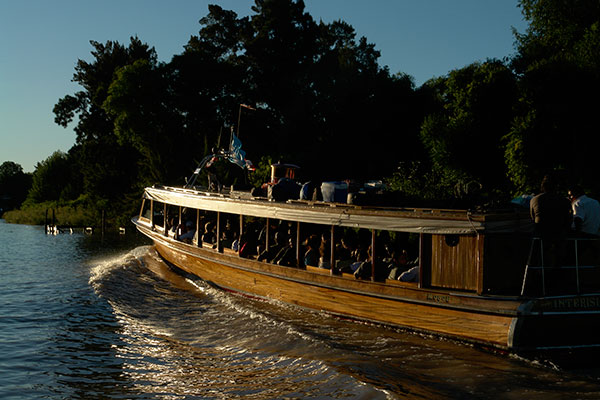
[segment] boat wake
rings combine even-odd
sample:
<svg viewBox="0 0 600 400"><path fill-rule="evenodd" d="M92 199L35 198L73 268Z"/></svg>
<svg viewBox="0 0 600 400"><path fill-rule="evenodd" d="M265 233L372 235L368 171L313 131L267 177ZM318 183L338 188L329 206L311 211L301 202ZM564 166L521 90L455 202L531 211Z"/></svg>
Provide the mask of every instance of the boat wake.
<svg viewBox="0 0 600 400"><path fill-rule="evenodd" d="M340 370L326 360L342 358L335 348L327 345L318 334L310 329L299 328L295 323L309 317L302 311L268 302L233 295L214 288L202 281L175 273L160 258L151 247L144 246L120 256L95 262L91 269L89 281L95 292L109 303L120 326L120 342L114 346L116 357L122 360L125 373L139 391L155 395L159 387L161 395L221 398L280 398L284 397L371 398L396 398L392 394L360 379L356 374Z"/></svg>
<svg viewBox="0 0 600 400"><path fill-rule="evenodd" d="M92 266L89 281L97 295L109 303L119 327L119 341L113 345L115 356L123 363L122 372L136 392L144 395L174 398L317 398L429 398L496 398L506 385L517 380L521 386L510 394L516 397L546 398L547 390L570 385L559 371L518 358L491 354L470 346L370 324L350 322L327 314L266 300L234 294L215 288L200 279L173 270L161 259L152 247L146 246L117 257L98 261ZM474 378L473 370L480 371Z"/></svg>

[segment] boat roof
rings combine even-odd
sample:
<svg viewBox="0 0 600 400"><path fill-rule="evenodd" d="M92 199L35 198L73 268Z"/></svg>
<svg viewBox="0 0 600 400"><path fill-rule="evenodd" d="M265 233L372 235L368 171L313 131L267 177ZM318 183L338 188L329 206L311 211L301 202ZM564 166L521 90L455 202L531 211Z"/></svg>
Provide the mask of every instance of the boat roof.
<svg viewBox="0 0 600 400"><path fill-rule="evenodd" d="M532 228L532 223L527 213L515 211L476 213L466 210L384 207L370 207L336 203L293 200L278 202L263 198L243 198L234 194L222 194L175 187L154 186L145 189L144 198L168 204L190 208L249 216L355 228L360 228L417 233L458 234L468 234L514 232L529 232Z"/></svg>

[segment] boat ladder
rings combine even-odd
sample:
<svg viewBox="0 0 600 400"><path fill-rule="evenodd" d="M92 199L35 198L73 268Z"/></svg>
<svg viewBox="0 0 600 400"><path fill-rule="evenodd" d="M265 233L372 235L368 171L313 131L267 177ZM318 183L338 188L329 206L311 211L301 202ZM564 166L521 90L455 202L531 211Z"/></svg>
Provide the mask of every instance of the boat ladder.
<svg viewBox="0 0 600 400"><path fill-rule="evenodd" d="M541 237L533 237L532 239L527 262L522 283L521 296L523 296L525 292L527 277L530 270L541 270L541 275L542 295L546 296L546 282L545 271L548 267L544 264L544 243ZM579 265L579 241L596 241L599 239L591 238L580 238L575 237L565 239L565 242L573 242L574 258L574 265L561 265L556 268L563 269L575 269L576 288L578 295L581 291L580 284L580 279L579 272L583 269L587 269L596 268L596 265ZM535 255L534 250L537 244L539 244L539 265L532 265ZM558 242L553 241L556 246ZM550 268L555 269L552 265ZM559 257L556 254L555 257Z"/></svg>

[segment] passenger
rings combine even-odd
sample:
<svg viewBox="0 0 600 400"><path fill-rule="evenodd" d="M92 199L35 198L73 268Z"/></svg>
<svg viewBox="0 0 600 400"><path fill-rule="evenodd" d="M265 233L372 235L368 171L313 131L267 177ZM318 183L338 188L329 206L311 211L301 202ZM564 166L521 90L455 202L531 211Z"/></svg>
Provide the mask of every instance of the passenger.
<svg viewBox="0 0 600 400"><path fill-rule="evenodd" d="M234 240L234 232L232 228L231 224L229 220L227 220L223 229L221 236L220 244L222 248L231 248L232 244Z"/></svg>
<svg viewBox="0 0 600 400"><path fill-rule="evenodd" d="M398 278L399 281L408 282L419 282L419 265L417 265L402 273Z"/></svg>
<svg viewBox="0 0 600 400"><path fill-rule="evenodd" d="M286 239L285 235L280 234L280 232L276 232L274 238L274 244L270 245L268 249L263 250L258 256L258 261L266 261L271 262L282 248L285 243L286 243Z"/></svg>
<svg viewBox="0 0 600 400"><path fill-rule="evenodd" d="M350 273L354 272L351 267L352 264L361 260L357 259L357 254L355 244L352 234L342 238L341 241L340 246L337 247L336 252L336 271L339 273ZM357 268L356 266L354 270Z"/></svg>
<svg viewBox="0 0 600 400"><path fill-rule="evenodd" d="M175 219L174 217L173 217L169 219L167 226L168 236L174 238L176 238L177 234L178 224L176 224Z"/></svg>
<svg viewBox="0 0 600 400"><path fill-rule="evenodd" d="M600 228L600 203L596 200L587 196L581 186L577 185L573 185L569 189L568 193L572 208L573 214L573 227L576 233L594 237L599 235Z"/></svg>
<svg viewBox="0 0 600 400"><path fill-rule="evenodd" d="M541 193L533 197L530 203L530 215L535 224L534 235L542 239L544 252L543 260L550 260L549 265L555 267L559 266L563 261L565 253L565 237L572 223L571 206L568 200L564 197L556 193L556 187L555 183L551 177L546 175L542 181L541 186ZM527 262L531 263L531 259Z"/></svg>
<svg viewBox="0 0 600 400"><path fill-rule="evenodd" d="M556 193L556 187L554 182L550 176L546 175L541 184L541 193L533 197L530 203L530 214L535 224L535 234L543 238L563 238L566 233L569 229L572 221L571 212L571 206L568 200Z"/></svg>
<svg viewBox="0 0 600 400"><path fill-rule="evenodd" d="M354 263L351 267L358 266L354 271L354 277L357 279L367 279L372 277L373 272L375 273L374 279L381 280L388 276L385 273L385 268L383 265L382 260L385 256L384 247L380 241L376 241L375 256L373 263L373 252L371 246L368 247L367 252L367 256L365 260L361 262ZM373 269L373 265L374 263L374 272Z"/></svg>
<svg viewBox="0 0 600 400"><path fill-rule="evenodd" d="M240 248L240 244L239 237L236 231L234 231L233 234L233 241L231 245L231 249L235 251L235 252L239 252Z"/></svg>
<svg viewBox="0 0 600 400"><path fill-rule="evenodd" d="M209 244L213 244L216 243L216 236L214 230L214 226L212 222L207 222L205 225L204 235L203 233L202 237L202 241Z"/></svg>
<svg viewBox="0 0 600 400"><path fill-rule="evenodd" d="M304 265L309 266L315 266L315 267L319 265L319 250L320 242L318 236L313 234L306 240L305 244L307 249L304 255Z"/></svg>
<svg viewBox="0 0 600 400"><path fill-rule="evenodd" d="M221 235L221 237L220 244L221 248L231 248L234 239L233 238L233 234L234 232L230 230L224 230Z"/></svg>
<svg viewBox="0 0 600 400"><path fill-rule="evenodd" d="M388 273L387 279L397 280L402 273L406 271L410 268L408 261L408 255L407 251L403 249L399 251L392 251L390 262L387 267Z"/></svg>
<svg viewBox="0 0 600 400"><path fill-rule="evenodd" d="M279 251L272 261L272 263L284 266L295 266L296 262L295 253L294 239L290 236L287 243L288 244L283 247Z"/></svg>
<svg viewBox="0 0 600 400"><path fill-rule="evenodd" d="M253 241L250 236L251 235L243 234L240 237L238 245L239 247L239 256L243 258L249 258L254 254L255 246L253 245Z"/></svg>
<svg viewBox="0 0 600 400"><path fill-rule="evenodd" d="M194 225L194 224L191 220L187 220L185 224L185 232L179 235L178 239L186 243L191 244L196 232Z"/></svg>
<svg viewBox="0 0 600 400"><path fill-rule="evenodd" d="M319 248L319 262L318 267L325 269L331 269L331 248L330 241L326 232L324 232L321 237L321 242Z"/></svg>

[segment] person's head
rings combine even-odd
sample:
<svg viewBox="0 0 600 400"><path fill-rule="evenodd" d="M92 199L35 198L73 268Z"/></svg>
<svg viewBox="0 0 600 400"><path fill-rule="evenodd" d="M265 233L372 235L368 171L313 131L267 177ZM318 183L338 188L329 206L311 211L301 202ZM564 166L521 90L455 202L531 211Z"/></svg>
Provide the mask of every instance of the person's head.
<svg viewBox="0 0 600 400"><path fill-rule="evenodd" d="M569 199L574 200L580 197L585 194L584 190L583 189L580 185L573 185L569 187L568 191L568 195Z"/></svg>
<svg viewBox="0 0 600 400"><path fill-rule="evenodd" d="M541 183L541 191L546 193L547 192L552 192L556 190L556 184L553 178L549 175L545 175Z"/></svg>

